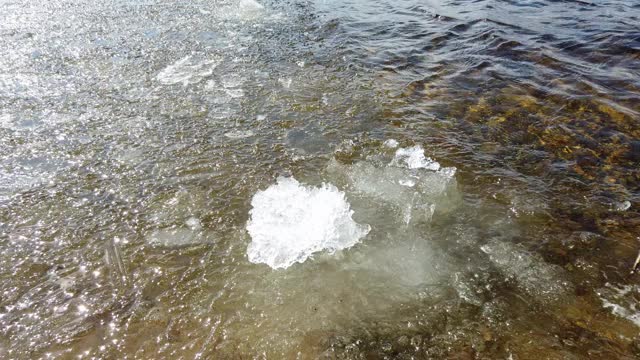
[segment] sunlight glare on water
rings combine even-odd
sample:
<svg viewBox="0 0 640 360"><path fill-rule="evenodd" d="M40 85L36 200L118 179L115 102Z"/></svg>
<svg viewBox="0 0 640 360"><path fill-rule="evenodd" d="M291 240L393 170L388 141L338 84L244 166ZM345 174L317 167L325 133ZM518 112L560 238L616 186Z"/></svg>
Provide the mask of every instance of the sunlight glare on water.
<svg viewBox="0 0 640 360"><path fill-rule="evenodd" d="M419 359L470 358L631 359L640 356L638 273L631 273L640 245L640 61L640 8L634 1L431 1L115 0L98 3L84 0L59 0L45 2L0 1L0 163L0 359L194 359L256 358Z"/></svg>

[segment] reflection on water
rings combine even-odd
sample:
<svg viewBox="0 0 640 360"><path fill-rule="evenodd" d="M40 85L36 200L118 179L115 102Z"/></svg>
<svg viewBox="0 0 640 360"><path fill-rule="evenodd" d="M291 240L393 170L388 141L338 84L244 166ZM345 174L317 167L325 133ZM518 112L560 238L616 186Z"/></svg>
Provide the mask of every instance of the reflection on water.
<svg viewBox="0 0 640 360"><path fill-rule="evenodd" d="M629 273L640 247L639 184L640 178L640 8L634 1L386 1L271 1L235 0L174 2L169 0L88 2L83 0L60 0L43 3L3 1L0 21L0 186L0 357L5 358L563 358L633 358L640 355L638 275ZM312 203L276 206L277 214L259 208L272 225L291 215L299 226L285 242L273 232L261 234L285 247L295 239L335 239L334 221L371 227L346 246L313 247L303 261L278 270L250 261L252 199L275 184L279 177L299 180L301 192L328 189L344 198L322 219L303 216ZM331 211L352 212L350 221Z"/></svg>

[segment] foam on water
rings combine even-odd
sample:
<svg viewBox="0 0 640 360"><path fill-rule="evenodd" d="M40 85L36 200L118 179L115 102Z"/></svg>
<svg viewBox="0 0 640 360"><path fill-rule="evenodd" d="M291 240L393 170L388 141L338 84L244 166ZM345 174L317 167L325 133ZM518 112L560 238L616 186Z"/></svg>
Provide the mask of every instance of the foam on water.
<svg viewBox="0 0 640 360"><path fill-rule="evenodd" d="M275 185L255 194L251 203L250 219L247 224L247 229L252 240L247 249L249 261L256 263L264 263L275 269L286 268L297 262L303 263L314 253L325 250L331 252L351 247L360 241L370 230L369 225L360 225L352 219L353 212L345 198L345 194L330 184L324 184L320 187L311 187L302 185L293 178L280 177Z"/></svg>
<svg viewBox="0 0 640 360"><path fill-rule="evenodd" d="M605 287L601 289L597 292L603 307L608 309L615 315L627 319L640 328L640 306L636 300L635 300L640 293L640 286L636 285L628 285L616 286L607 283Z"/></svg>
<svg viewBox="0 0 640 360"><path fill-rule="evenodd" d="M227 132L224 134L227 138L234 139L241 139L250 137L254 135L254 132L250 130L235 130Z"/></svg>

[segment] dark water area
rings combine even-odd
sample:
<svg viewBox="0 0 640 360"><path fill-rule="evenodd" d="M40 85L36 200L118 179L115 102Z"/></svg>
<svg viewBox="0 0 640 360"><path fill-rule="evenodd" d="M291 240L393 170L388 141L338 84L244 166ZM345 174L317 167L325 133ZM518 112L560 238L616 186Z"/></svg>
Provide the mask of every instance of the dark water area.
<svg viewBox="0 0 640 360"><path fill-rule="evenodd" d="M640 357L640 275L631 272L640 247L640 4L634 1L321 1L82 1L0 1L0 307L0 357L8 359L249 359L632 359ZM258 237L302 243L326 232L350 243L273 270L261 257L282 254L282 243L266 241L266 253L249 252ZM310 220L301 232L285 219L276 226L258 220L258 208L284 215L291 209L317 208L330 221ZM360 234L344 233L348 223L335 196L348 202ZM296 178L301 186L275 186L280 176ZM266 188L278 196L259 202Z"/></svg>

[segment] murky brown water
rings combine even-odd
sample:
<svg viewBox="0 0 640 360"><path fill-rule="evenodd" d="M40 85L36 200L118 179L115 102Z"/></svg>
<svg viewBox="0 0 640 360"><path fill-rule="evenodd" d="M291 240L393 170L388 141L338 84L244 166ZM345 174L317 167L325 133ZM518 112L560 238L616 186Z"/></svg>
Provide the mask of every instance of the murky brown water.
<svg viewBox="0 0 640 360"><path fill-rule="evenodd" d="M0 0L0 347L0 357L10 359L83 358L106 359L384 358L629 359L640 357L640 275L629 273L640 248L640 7L633 1L286 1L111 1L99 3L81 0L37 2ZM283 270L248 261L247 249L252 239L246 228L254 195L274 185L278 176L295 177L308 192L323 183L332 184L353 210L353 221L370 229L355 245L335 252L320 252ZM398 156L418 149L440 164L440 170L427 169ZM278 211L289 211L285 198Z"/></svg>

